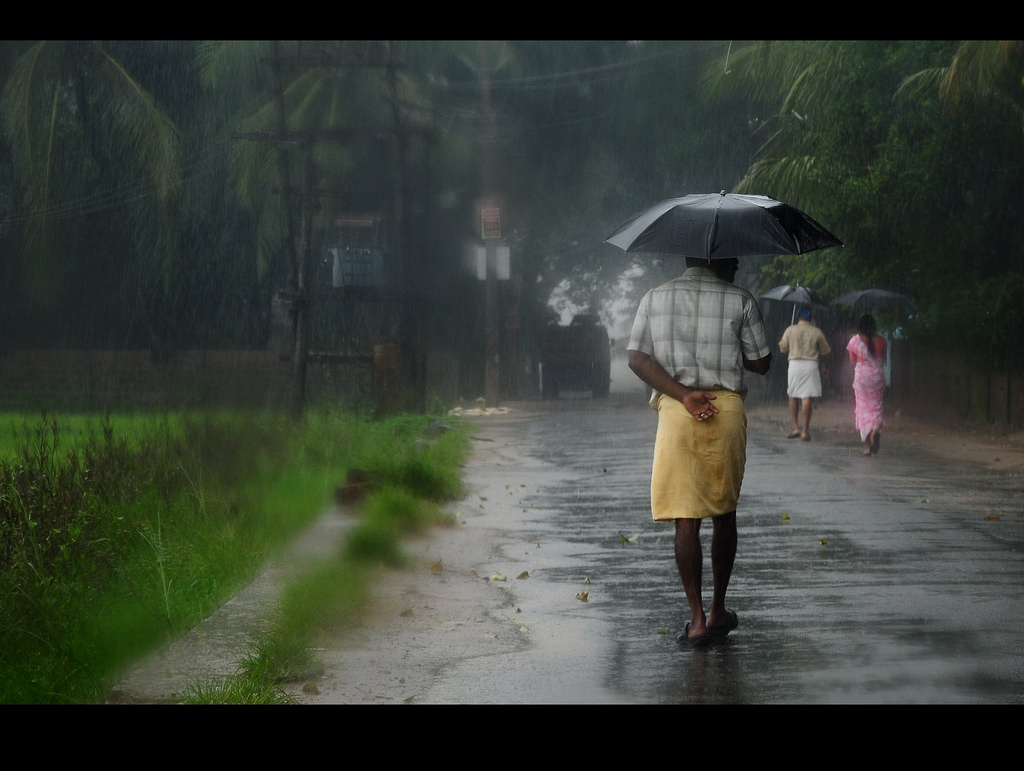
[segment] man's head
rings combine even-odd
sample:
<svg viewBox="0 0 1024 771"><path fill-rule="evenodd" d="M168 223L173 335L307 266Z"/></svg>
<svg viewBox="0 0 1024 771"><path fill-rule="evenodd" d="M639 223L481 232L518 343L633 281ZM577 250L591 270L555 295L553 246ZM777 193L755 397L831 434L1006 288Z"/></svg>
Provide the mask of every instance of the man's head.
<svg viewBox="0 0 1024 771"><path fill-rule="evenodd" d="M713 271L720 279L731 283L734 281L740 261L736 258L717 259L709 260L703 258L687 257L686 262L687 267L706 267Z"/></svg>
<svg viewBox="0 0 1024 771"><path fill-rule="evenodd" d="M802 320L810 320L811 316L810 308L806 307L802 307L798 312L798 318Z"/></svg>
<svg viewBox="0 0 1024 771"><path fill-rule="evenodd" d="M736 274L738 270L739 262L737 258L726 258L728 259L712 260L712 269L719 278L730 283L734 281Z"/></svg>

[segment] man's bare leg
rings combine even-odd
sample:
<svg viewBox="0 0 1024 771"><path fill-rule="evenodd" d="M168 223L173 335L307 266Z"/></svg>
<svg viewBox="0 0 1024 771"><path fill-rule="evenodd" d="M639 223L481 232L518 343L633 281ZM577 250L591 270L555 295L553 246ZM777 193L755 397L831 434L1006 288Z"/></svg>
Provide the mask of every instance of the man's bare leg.
<svg viewBox="0 0 1024 771"><path fill-rule="evenodd" d="M803 431L802 436L806 438L809 437L809 429L813 406L813 399L809 397L801 399L802 403Z"/></svg>
<svg viewBox="0 0 1024 771"><path fill-rule="evenodd" d="M727 624L725 598L734 564L738 539L736 521L736 512L732 511L712 518L713 530L711 548L713 583L713 595L706 621L706 626L717 627Z"/></svg>
<svg viewBox="0 0 1024 771"><path fill-rule="evenodd" d="M792 424L792 433L796 434L800 432L799 420L800 404L800 400L791 397L789 400L789 407Z"/></svg>
<svg viewBox="0 0 1024 771"><path fill-rule="evenodd" d="M677 567L690 609L690 617L689 638L707 635L707 619L703 608L702 595L702 552L699 535L701 519L675 519L676 532L674 548Z"/></svg>

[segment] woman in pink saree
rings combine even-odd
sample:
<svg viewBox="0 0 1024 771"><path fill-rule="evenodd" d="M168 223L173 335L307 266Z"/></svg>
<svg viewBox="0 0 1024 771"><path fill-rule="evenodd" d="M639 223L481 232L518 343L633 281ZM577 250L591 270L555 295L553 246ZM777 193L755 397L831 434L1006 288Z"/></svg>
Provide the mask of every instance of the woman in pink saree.
<svg viewBox="0 0 1024 771"><path fill-rule="evenodd" d="M865 448L863 455L872 455L879 451L881 429L885 427L883 416L883 403L885 388L884 364L886 360L887 346L886 339L876 334L876 326L873 316L866 314L859 319L858 333L852 337L847 346L847 350L854 369L853 387L855 396L855 424Z"/></svg>

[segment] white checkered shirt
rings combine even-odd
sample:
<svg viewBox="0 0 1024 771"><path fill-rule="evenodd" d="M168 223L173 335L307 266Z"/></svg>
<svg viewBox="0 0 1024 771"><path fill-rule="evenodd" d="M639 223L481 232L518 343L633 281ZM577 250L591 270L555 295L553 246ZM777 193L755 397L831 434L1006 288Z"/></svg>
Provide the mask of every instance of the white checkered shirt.
<svg viewBox="0 0 1024 771"><path fill-rule="evenodd" d="M641 300L632 328L628 348L649 355L680 383L691 388L731 390L745 396L747 391L744 377L743 358L756 360L769 356L770 350L759 306L750 292L720 279L707 267L689 267L683 275L649 291Z"/></svg>

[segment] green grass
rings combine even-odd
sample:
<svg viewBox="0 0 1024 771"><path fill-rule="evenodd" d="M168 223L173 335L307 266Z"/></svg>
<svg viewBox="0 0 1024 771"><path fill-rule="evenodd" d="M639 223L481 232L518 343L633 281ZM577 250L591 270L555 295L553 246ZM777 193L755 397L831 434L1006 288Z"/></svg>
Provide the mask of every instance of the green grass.
<svg viewBox="0 0 1024 771"><path fill-rule="evenodd" d="M431 417L405 415L378 421L343 413L314 413L298 424L275 414L219 411L215 413L105 416L0 416L0 425L10 425L11 443L0 446L0 703L95 703L103 700L125 664L180 634L232 596L272 556L325 509L350 468L367 469L378 483L341 553L288 588L271 632L256 646L235 677L222 684L194 684L187 698L208 703L274 703L274 684L310 669L310 642L321 630L354 622L365 603L367 585L378 566L402 563L400 540L404 533L444 522L436 503L462 493L457 469L466 449L466 434L452 430L424 442Z"/></svg>
<svg viewBox="0 0 1024 771"><path fill-rule="evenodd" d="M282 691L259 676L249 677L243 672L222 682L215 681L207 683L190 683L185 696L181 703L193 705L284 705L290 703L289 698Z"/></svg>
<svg viewBox="0 0 1024 771"><path fill-rule="evenodd" d="M0 460L10 460L16 457L19 450L31 436L44 427L48 432L56 426L62 446L69 449L78 447L87 442L107 425L119 437L131 444L142 441L158 426L173 433L183 431L184 413L162 413L155 415L140 413L111 414L97 413L63 413L57 414L18 412L0 412Z"/></svg>
<svg viewBox="0 0 1024 771"><path fill-rule="evenodd" d="M429 528L455 525L453 518L437 506L437 501L462 495L462 484L453 473L466 452L467 436L459 431L445 436L425 449L408 426L391 425L371 444L377 453L390 441L392 452L378 455L381 463L369 462L375 479L391 479L359 507L360 520L349 533L336 556L313 567L286 587L270 629L253 647L234 674L221 684L207 683L201 692L190 691L187 703L226 704L260 703L263 694L277 692L283 703L288 702L278 685L315 677L321 667L312 652L320 635L331 635L357 622L369 599L369 588L378 569L404 565L406 559L401 547L402 536ZM362 455L359 460L365 464L368 456ZM386 437L384 445L376 444Z"/></svg>

